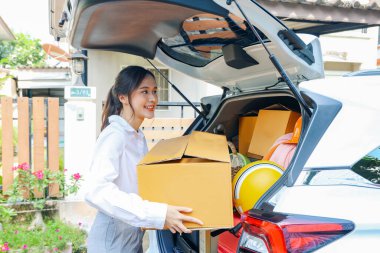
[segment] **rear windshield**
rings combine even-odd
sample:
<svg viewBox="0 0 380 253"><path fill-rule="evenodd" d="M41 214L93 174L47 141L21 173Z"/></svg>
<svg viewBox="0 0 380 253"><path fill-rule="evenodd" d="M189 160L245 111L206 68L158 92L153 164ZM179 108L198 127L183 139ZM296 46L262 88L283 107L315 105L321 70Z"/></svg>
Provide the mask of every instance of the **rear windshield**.
<svg viewBox="0 0 380 253"><path fill-rule="evenodd" d="M183 23L179 33L173 37L162 39L158 46L168 55L177 60L193 66L201 67L206 65L215 59L223 55L222 50L223 46L231 44L237 44L243 48L252 45L256 44L259 42L255 35L252 33L246 21L230 13L227 17L223 17L212 14L203 13L188 18ZM258 30L258 32L262 39L266 42L268 41L264 34Z"/></svg>

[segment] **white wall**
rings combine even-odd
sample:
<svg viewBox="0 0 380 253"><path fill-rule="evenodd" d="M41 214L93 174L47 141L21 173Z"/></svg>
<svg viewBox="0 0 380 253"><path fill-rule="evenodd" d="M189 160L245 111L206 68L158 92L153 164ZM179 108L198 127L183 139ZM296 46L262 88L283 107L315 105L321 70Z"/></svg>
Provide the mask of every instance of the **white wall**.
<svg viewBox="0 0 380 253"><path fill-rule="evenodd" d="M88 86L93 86L97 88L97 96L96 100L97 110L97 133L100 129L101 115L102 108L101 107L102 101L105 101L109 89L113 84L116 77L122 66L129 65L138 65L146 67L150 67L150 64L143 58L121 53L93 50L88 50ZM221 94L221 89L183 74L175 70L171 70L170 79L185 96L192 102L199 102L201 97L219 94ZM176 108L165 111L156 111L156 117L180 117L180 108ZM170 102L182 102L184 101L176 91L171 88L169 92ZM184 111L184 117L194 117L194 110L187 106ZM163 67L161 63L153 62L158 66Z"/></svg>
<svg viewBox="0 0 380 253"><path fill-rule="evenodd" d="M366 29L368 33L363 33L361 29L325 35L320 37L322 51L324 59L325 65L326 76L333 75L341 75L348 72L364 69L371 69L376 68L377 55L378 33L379 29L376 27Z"/></svg>
<svg viewBox="0 0 380 253"><path fill-rule="evenodd" d="M8 79L4 81L4 82L0 84L0 96L5 96L13 98L15 98L17 97L16 84L15 80L11 78ZM0 78L2 78L3 77L1 73L0 74Z"/></svg>

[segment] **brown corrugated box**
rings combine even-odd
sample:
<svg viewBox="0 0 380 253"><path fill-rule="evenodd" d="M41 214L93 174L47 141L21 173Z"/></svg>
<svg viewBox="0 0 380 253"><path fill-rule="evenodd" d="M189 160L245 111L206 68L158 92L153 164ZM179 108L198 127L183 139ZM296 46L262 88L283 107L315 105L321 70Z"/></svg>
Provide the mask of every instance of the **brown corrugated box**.
<svg viewBox="0 0 380 253"><path fill-rule="evenodd" d="M242 155L247 155L248 150L252 137L253 131L255 127L257 116L244 116L239 118L239 128L238 137L239 153L244 154Z"/></svg>
<svg viewBox="0 0 380 253"><path fill-rule="evenodd" d="M193 211L190 215L204 221L203 227L197 224L189 223L185 224L188 228L197 229L225 228L233 226L231 172L231 167L226 138L225 136L195 131L189 135L161 141L155 145L151 151L144 157L137 167L139 194L142 198L150 201L166 203L170 205L191 207Z"/></svg>
<svg viewBox="0 0 380 253"><path fill-rule="evenodd" d="M266 154L277 138L287 133L292 132L294 127L295 123L300 116L300 114L296 112L285 110L260 110L257 119L248 150L248 156L254 158L260 159Z"/></svg>

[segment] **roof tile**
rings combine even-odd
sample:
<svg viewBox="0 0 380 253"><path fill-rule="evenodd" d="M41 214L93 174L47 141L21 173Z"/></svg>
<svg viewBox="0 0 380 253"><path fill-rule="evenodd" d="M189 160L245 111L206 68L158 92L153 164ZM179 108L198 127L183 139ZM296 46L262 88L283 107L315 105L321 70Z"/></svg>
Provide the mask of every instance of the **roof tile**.
<svg viewBox="0 0 380 253"><path fill-rule="evenodd" d="M303 4L328 6L346 8L356 8L374 10L380 10L380 0L270 0L268 1L281 2L298 3Z"/></svg>

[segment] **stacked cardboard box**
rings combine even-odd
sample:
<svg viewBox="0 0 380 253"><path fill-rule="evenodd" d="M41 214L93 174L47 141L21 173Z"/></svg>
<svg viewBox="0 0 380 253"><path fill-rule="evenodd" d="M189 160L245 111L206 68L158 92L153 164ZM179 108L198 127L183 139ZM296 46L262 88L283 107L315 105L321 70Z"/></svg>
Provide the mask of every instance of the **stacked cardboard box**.
<svg viewBox="0 0 380 253"><path fill-rule="evenodd" d="M300 116L300 114L296 112L285 110L260 110L258 115L251 139L247 154L248 156L253 158L260 159L268 152L270 148L276 140L276 139L285 134L292 132L294 127L295 123Z"/></svg>

